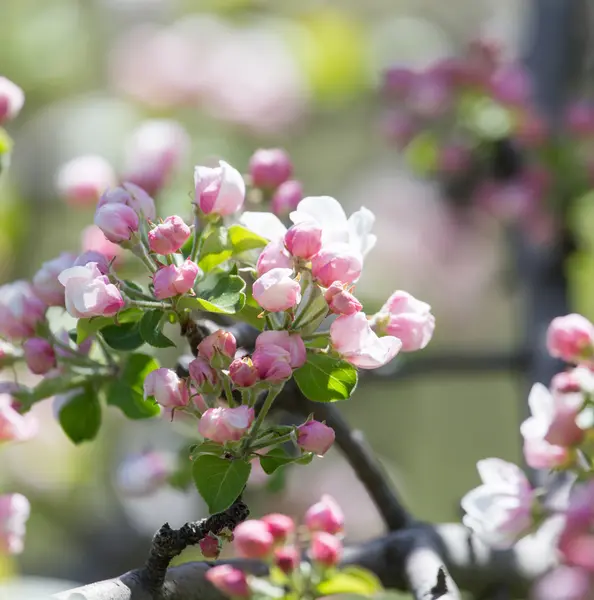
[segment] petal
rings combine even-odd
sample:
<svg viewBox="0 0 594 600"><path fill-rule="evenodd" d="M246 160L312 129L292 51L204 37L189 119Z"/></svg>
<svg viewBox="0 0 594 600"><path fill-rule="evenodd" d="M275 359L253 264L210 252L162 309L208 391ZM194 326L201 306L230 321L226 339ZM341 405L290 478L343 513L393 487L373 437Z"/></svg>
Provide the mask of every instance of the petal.
<svg viewBox="0 0 594 600"><path fill-rule="evenodd" d="M402 347L402 343L398 338L388 336L377 339L370 343L355 356L349 357L349 361L354 365L362 369L374 369L383 366L392 360L398 353Z"/></svg>
<svg viewBox="0 0 594 600"><path fill-rule="evenodd" d="M529 484L528 483L526 476L522 470L516 465L498 458L489 458L477 462L477 469L482 481L486 485L496 487L511 487L518 490Z"/></svg>
<svg viewBox="0 0 594 600"><path fill-rule="evenodd" d="M363 256L373 249L377 241L377 237L371 233L375 220L375 215L368 209L363 207L359 210L352 214L348 220L349 238L349 243L360 251Z"/></svg>
<svg viewBox="0 0 594 600"><path fill-rule="evenodd" d="M296 211L290 212L290 218L293 223L298 223L312 220L318 223L323 229L347 229L347 220L346 215L341 205L335 198L328 196L318 196L314 197L307 197L301 200L297 207Z"/></svg>
<svg viewBox="0 0 594 600"><path fill-rule="evenodd" d="M265 238L274 241L281 240L286 233L287 229L276 215L266 212L253 212L247 211L242 214L240 218L240 223L248 229Z"/></svg>
<svg viewBox="0 0 594 600"><path fill-rule="evenodd" d="M535 383L532 387L529 395L528 402L532 415L536 418L546 420L549 424L552 420L554 415L554 400L552 395L548 389L542 383Z"/></svg>
<svg viewBox="0 0 594 600"><path fill-rule="evenodd" d="M88 266L77 266L66 269L58 275L58 279L62 285L66 286L69 281L74 280L79 280L82 282L86 282L102 274L97 267L97 263L88 263Z"/></svg>
<svg viewBox="0 0 594 600"><path fill-rule="evenodd" d="M196 166L194 172L194 182L197 193L199 194L211 184L217 181L221 176L221 169L202 166Z"/></svg>

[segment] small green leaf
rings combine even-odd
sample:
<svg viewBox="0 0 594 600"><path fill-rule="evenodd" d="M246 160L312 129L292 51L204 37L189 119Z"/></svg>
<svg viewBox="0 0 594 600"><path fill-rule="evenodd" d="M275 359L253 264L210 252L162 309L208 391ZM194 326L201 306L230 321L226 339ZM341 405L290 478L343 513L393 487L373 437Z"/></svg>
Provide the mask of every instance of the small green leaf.
<svg viewBox="0 0 594 600"><path fill-rule="evenodd" d="M196 487L208 506L210 514L220 513L230 507L242 492L249 477L251 469L251 464L242 460L227 460L207 453L198 457L193 463L192 472Z"/></svg>
<svg viewBox="0 0 594 600"><path fill-rule="evenodd" d="M94 439L99 431L101 420L101 407L95 390L91 387L87 386L78 393L69 397L68 401L62 406L59 412L59 421L64 431L73 443L77 444Z"/></svg>
<svg viewBox="0 0 594 600"><path fill-rule="evenodd" d="M270 475L280 467L295 461L294 457L290 456L283 448L277 447L265 454L259 456L260 465L266 474Z"/></svg>
<svg viewBox="0 0 594 600"><path fill-rule="evenodd" d="M319 583L316 590L323 596L328 596L338 594L355 594L360 596L369 597L373 596L383 589L380 581L370 572L359 567L348 567L340 571L335 572L327 579Z"/></svg>
<svg viewBox="0 0 594 600"><path fill-rule="evenodd" d="M119 325L109 325L100 330L104 340L112 349L123 351L131 351L136 349L143 345L144 341L140 332L140 328L138 323L123 323Z"/></svg>
<svg viewBox="0 0 594 600"><path fill-rule="evenodd" d="M244 306L246 297L244 291L246 283L240 276L218 270L216 271L211 271L203 281L198 284L198 297L183 296L178 303L178 308L192 309L221 314L234 314L241 310Z"/></svg>
<svg viewBox="0 0 594 600"><path fill-rule="evenodd" d="M327 355L308 352L307 362L300 368L294 372L295 381L303 394L310 400L320 402L330 402L348 399L352 394L357 384L358 379L356 369L348 362L333 358Z"/></svg>
<svg viewBox="0 0 594 600"><path fill-rule="evenodd" d="M157 361L149 355L135 353L128 357L120 378L110 384L107 395L107 404L119 407L126 416L131 419L141 419L154 417L160 414L160 407L151 400L144 400L144 393L143 388L144 380L148 374L159 367Z"/></svg>
<svg viewBox="0 0 594 600"><path fill-rule="evenodd" d="M284 490L286 485L287 475L287 470L286 466L281 466L274 471L268 478L266 482L266 488L265 488L268 492L273 494L278 493Z"/></svg>
<svg viewBox="0 0 594 600"><path fill-rule="evenodd" d="M415 137L408 145L405 151L405 157L408 164L414 171L422 175L428 175L436 168L439 155L439 144L435 135L429 132L423 132Z"/></svg>
<svg viewBox="0 0 594 600"><path fill-rule="evenodd" d="M160 348L175 347L175 343L164 335L162 332L162 328L166 316L164 311L160 309L154 309L145 313L142 318L139 325L140 335L145 342L154 347Z"/></svg>
<svg viewBox="0 0 594 600"><path fill-rule="evenodd" d="M200 257L199 266L203 271L208 272L231 257L232 251L229 240L228 232L226 228L221 226L213 226L209 228L200 251Z"/></svg>
<svg viewBox="0 0 594 600"><path fill-rule="evenodd" d="M190 455L190 460L196 460L200 455L207 454L218 456L220 456L223 454L224 450L223 446L214 442L208 441L203 442L195 445L191 448Z"/></svg>
<svg viewBox="0 0 594 600"><path fill-rule="evenodd" d="M250 250L259 249L265 247L270 241L240 225L232 225L228 231L230 244L232 248L233 255L237 255Z"/></svg>
<svg viewBox="0 0 594 600"><path fill-rule="evenodd" d="M139 321L143 315L143 311L135 306L118 313L117 317L94 317L87 319L79 319L77 322L77 336L76 343L79 344L89 337L104 327L115 324L117 319L117 323L130 323Z"/></svg>

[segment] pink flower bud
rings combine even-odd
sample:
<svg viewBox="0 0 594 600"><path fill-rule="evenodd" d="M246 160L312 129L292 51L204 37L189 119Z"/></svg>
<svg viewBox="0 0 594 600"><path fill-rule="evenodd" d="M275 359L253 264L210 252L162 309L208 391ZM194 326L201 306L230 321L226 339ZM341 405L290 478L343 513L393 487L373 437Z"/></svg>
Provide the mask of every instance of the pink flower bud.
<svg viewBox="0 0 594 600"><path fill-rule="evenodd" d="M494 98L502 103L514 106L522 106L529 102L532 91L531 87L531 83L526 71L517 65L510 65L500 69L494 73L491 79L491 92Z"/></svg>
<svg viewBox="0 0 594 600"><path fill-rule="evenodd" d="M342 552L343 548L342 543L337 537L329 533L322 531L318 531L313 534L310 547L310 554L313 561L325 567L331 567L336 565L340 560L342 556Z"/></svg>
<svg viewBox="0 0 594 600"><path fill-rule="evenodd" d="M434 118L443 115L450 109L452 102L452 94L445 77L439 73L428 71L417 76L413 81L407 97L407 107L416 115L423 118Z"/></svg>
<svg viewBox="0 0 594 600"><path fill-rule="evenodd" d="M26 530L26 524L30 514L30 504L26 497L17 493L0 495L0 552L11 554L21 554L24 548L24 541Z"/></svg>
<svg viewBox="0 0 594 600"><path fill-rule="evenodd" d="M118 243L130 240L133 234L137 232L139 227L139 218L135 211L130 207L124 204L106 204L98 208L94 221L108 240L114 243Z"/></svg>
<svg viewBox="0 0 594 600"><path fill-rule="evenodd" d="M398 353L402 347L402 342L397 338L391 336L379 337L373 332L365 314L360 311L351 315L344 315L337 318L330 327L330 335L332 346L343 358L355 366L362 369L373 369L381 367L391 361Z"/></svg>
<svg viewBox="0 0 594 600"><path fill-rule="evenodd" d="M320 501L311 506L305 513L305 523L309 531L322 531L331 534L336 534L342 532L344 525L344 515L338 503L329 495L323 495Z"/></svg>
<svg viewBox="0 0 594 600"><path fill-rule="evenodd" d="M272 198L271 209L274 214L281 217L288 215L291 211L295 210L300 201L303 199L303 187L300 181L294 180L288 180L281 184L275 191Z"/></svg>
<svg viewBox="0 0 594 600"><path fill-rule="evenodd" d="M594 107L590 102L580 101L569 106L565 119L567 128L569 129L570 133L579 137L584 137L594 134Z"/></svg>
<svg viewBox="0 0 594 600"><path fill-rule="evenodd" d="M254 420L254 409L245 405L234 408L222 408L224 407L211 408L204 412L198 424L198 431L203 437L211 440L217 443L223 444L230 441L239 441L249 429Z"/></svg>
<svg viewBox="0 0 594 600"><path fill-rule="evenodd" d="M191 378L199 389L206 393L213 391L219 381L216 372L205 358L199 356L189 363L189 372Z"/></svg>
<svg viewBox="0 0 594 600"><path fill-rule="evenodd" d="M594 390L594 372L589 368L585 366L580 366L567 371L556 374L552 379L551 384L551 389L554 394L567 394L576 393L582 391L590 393Z"/></svg>
<svg viewBox="0 0 594 600"><path fill-rule="evenodd" d="M155 297L160 300L187 293L193 288L196 278L200 272L198 265L189 259L186 259L184 263L180 266L173 264L161 268L153 275L154 293Z"/></svg>
<svg viewBox="0 0 594 600"><path fill-rule="evenodd" d="M37 421L32 413L26 413L22 416L17 409L17 404L13 398L9 393L0 392L0 445L4 442L17 442L26 441L34 437L38 431L38 426Z"/></svg>
<svg viewBox="0 0 594 600"><path fill-rule="evenodd" d="M287 232L284 239L286 248L292 256L298 257L306 260L310 259L319 252L322 246L322 229L314 223L305 221L292 226Z"/></svg>
<svg viewBox="0 0 594 600"><path fill-rule="evenodd" d="M591 575L584 569L565 565L561 565L548 572L540 579L534 585L532 596L535 600L590 600L592 596L591 593Z"/></svg>
<svg viewBox="0 0 594 600"><path fill-rule="evenodd" d="M594 352L594 326L589 320L582 316L576 313L553 319L547 331L547 347L551 356L559 358L567 362L579 362L583 359L590 358Z"/></svg>
<svg viewBox="0 0 594 600"><path fill-rule="evenodd" d="M46 305L36 294L33 287L27 281L19 280L0 286L0 336L12 340L20 339L34 335L36 326L45 320Z"/></svg>
<svg viewBox="0 0 594 600"><path fill-rule="evenodd" d="M206 578L214 587L225 595L234 598L250 598L250 590L248 584L246 575L241 571L229 565L220 565L210 568L206 573Z"/></svg>
<svg viewBox="0 0 594 600"><path fill-rule="evenodd" d="M125 304L120 292L116 286L111 284L107 276L101 274L96 263L89 263L85 266L76 266L62 271L58 278L60 282L65 288L65 306L70 315L76 318L89 318L95 316L112 316L121 310Z"/></svg>
<svg viewBox="0 0 594 600"><path fill-rule="evenodd" d="M5 77L0 76L0 125L8 121L13 119L18 115L24 104L25 97L22 89L14 83Z"/></svg>
<svg viewBox="0 0 594 600"><path fill-rule="evenodd" d="M345 289L344 285L339 282L334 282L325 292L324 297L332 313L337 314L351 315L362 310L362 304L349 292Z"/></svg>
<svg viewBox="0 0 594 600"><path fill-rule="evenodd" d="M394 66L389 68L384 72L383 79L383 92L385 95L399 99L403 99L409 91L413 83L416 76L413 71L405 67Z"/></svg>
<svg viewBox="0 0 594 600"><path fill-rule="evenodd" d="M298 550L293 546L277 548L274 552L274 565L286 574L290 574L300 565L300 555Z"/></svg>
<svg viewBox="0 0 594 600"><path fill-rule="evenodd" d="M70 253L63 252L57 258L44 262L33 278L33 287L36 294L43 302L49 306L64 306L64 288L58 279L58 275L64 270L73 266L77 257Z"/></svg>
<svg viewBox="0 0 594 600"><path fill-rule="evenodd" d="M154 201L147 193L146 191L134 184L129 182L125 182L119 187L108 190L102 194L97 206L97 210L107 204L123 204L128 206L134 210L139 217L147 220L154 221L156 217L156 209Z"/></svg>
<svg viewBox="0 0 594 600"><path fill-rule="evenodd" d="M301 449L307 452L312 452L319 456L323 456L331 447L335 439L335 433L333 429L321 422L315 420L311 420L301 425L297 428L298 434L297 443Z"/></svg>
<svg viewBox="0 0 594 600"><path fill-rule="evenodd" d="M202 340L198 346L198 352L199 356L204 357L206 360L211 361L217 352L229 358L234 358L237 348L237 344L233 333L220 329Z"/></svg>
<svg viewBox="0 0 594 600"><path fill-rule="evenodd" d="M102 261L96 260L92 260L81 263L79 260L77 266L83 266L88 262L96 262L102 271L106 273L107 269L104 270L103 267L105 260L109 261L120 258L122 253L122 248L118 245L113 243L108 240L100 229L95 225L91 225L83 230L82 235L82 249L85 254L88 252L96 252L102 256Z"/></svg>
<svg viewBox="0 0 594 600"><path fill-rule="evenodd" d="M56 355L52 346L48 341L42 338L29 338L24 342L23 347L25 359L28 367L32 373L39 375L43 375L56 366Z"/></svg>
<svg viewBox="0 0 594 600"><path fill-rule="evenodd" d="M204 558L209 559L217 559L220 553L220 543L218 538L209 533L200 540L199 544L200 550Z"/></svg>
<svg viewBox="0 0 594 600"><path fill-rule="evenodd" d="M177 216L168 216L164 222L148 232L149 247L152 252L163 255L177 252L189 238L191 234L191 230L181 217Z"/></svg>
<svg viewBox="0 0 594 600"><path fill-rule="evenodd" d="M270 555L273 549L274 541L274 537L270 532L267 524L259 520L248 520L239 524L234 531L234 538L233 542L237 555L242 558L261 559Z"/></svg>
<svg viewBox="0 0 594 600"><path fill-rule="evenodd" d="M56 180L56 185L60 196L73 206L95 206L104 191L116 184L116 176L112 167L103 157L90 155L78 157L68 162L61 167Z"/></svg>
<svg viewBox="0 0 594 600"><path fill-rule="evenodd" d="M292 261L291 257L287 251L282 240L278 240L269 243L262 251L257 261L256 269L259 277L266 273L274 268L288 268L292 269Z"/></svg>
<svg viewBox="0 0 594 600"><path fill-rule="evenodd" d="M333 244L322 248L323 249L312 258L312 273L323 287L329 287L336 281L344 283L352 283L356 281L361 274L362 268L362 260L361 255L345 244Z"/></svg>
<svg viewBox="0 0 594 600"><path fill-rule="evenodd" d="M379 335L388 335L398 338L402 343L402 351L409 352L425 348L431 339L435 328L435 319L431 312L431 308L429 304L418 300L408 293L403 291L395 291L381 309L373 318L373 328Z"/></svg>
<svg viewBox="0 0 594 600"><path fill-rule="evenodd" d="M523 454L527 465L536 469L546 469L548 470L560 467L567 466L571 460L571 453L569 449L565 447L550 444L541 438L525 438L523 445Z"/></svg>
<svg viewBox="0 0 594 600"><path fill-rule="evenodd" d="M229 368L229 375L234 385L238 387L252 387L259 379L257 370L250 358L244 358L242 359L234 359Z"/></svg>
<svg viewBox="0 0 594 600"><path fill-rule="evenodd" d="M291 361L290 353L283 348L273 345L267 345L255 350L252 356L253 364L257 371L260 379L268 381L272 383L279 383L291 377L293 371L290 363Z"/></svg>
<svg viewBox="0 0 594 600"><path fill-rule="evenodd" d="M272 346L279 347L285 350L289 353L289 364L294 369L301 367L306 361L306 349L300 334L291 334L286 331L266 331L259 334L255 343L255 349L258 350L268 346Z"/></svg>
<svg viewBox="0 0 594 600"><path fill-rule="evenodd" d="M147 451L141 453L128 456L120 465L116 474L117 487L126 497L145 497L154 493L166 484L168 477L171 472L171 465L167 456L159 452L153 451Z"/></svg>
<svg viewBox="0 0 594 600"><path fill-rule="evenodd" d="M195 168L194 180L195 184L195 203L204 214L214 214L222 216L227 216L235 213L242 208L245 198L245 183L241 174L229 164L223 161L219 161L219 167L213 168L199 166Z"/></svg>
<svg viewBox="0 0 594 600"><path fill-rule="evenodd" d="M179 378L177 374L172 370L167 368L160 368L153 371L146 376L144 383L144 399L151 397L160 405L166 408L182 407L187 406L189 399L189 393L185 381Z"/></svg>
<svg viewBox="0 0 594 600"><path fill-rule="evenodd" d="M261 522L265 523L268 529L273 538L275 543L284 543L287 539L295 530L295 524L292 518L286 515L278 513L274 513L264 516L261 520Z"/></svg>
<svg viewBox="0 0 594 600"><path fill-rule="evenodd" d="M282 149L274 148L276 149L261 149L256 151L251 158L249 164L249 170L253 186L257 188L268 189L272 189L276 188L288 180L292 176L293 168L289 155Z"/></svg>
<svg viewBox="0 0 594 600"><path fill-rule="evenodd" d="M273 268L260 277L254 282L252 290L253 296L256 302L264 309L270 312L278 312L287 310L297 305L301 299L301 293L300 284L293 279L293 271L288 268Z"/></svg>

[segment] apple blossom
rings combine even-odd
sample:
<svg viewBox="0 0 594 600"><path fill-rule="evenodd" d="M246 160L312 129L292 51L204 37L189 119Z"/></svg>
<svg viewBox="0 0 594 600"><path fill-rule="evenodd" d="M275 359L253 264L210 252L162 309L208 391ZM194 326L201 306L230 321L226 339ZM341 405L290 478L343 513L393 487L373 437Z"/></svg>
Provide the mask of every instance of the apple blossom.
<svg viewBox="0 0 594 600"><path fill-rule="evenodd" d="M65 288L65 306L70 315L76 318L89 318L95 316L112 316L121 310L125 304L120 292L115 285L111 284L107 276L101 274L96 263L89 263L85 266L76 266L62 271L58 278L60 282Z"/></svg>
<svg viewBox="0 0 594 600"><path fill-rule="evenodd" d="M293 370L291 366L291 355L286 349L272 344L268 344L255 350L252 356L252 362L258 373L259 379L274 383L279 383L286 380L291 377Z"/></svg>
<svg viewBox="0 0 594 600"><path fill-rule="evenodd" d="M549 326L547 333L547 347L550 354L567 362L579 362L583 359L591 358L594 353L594 326L589 320L582 316L575 313L553 319Z"/></svg>
<svg viewBox="0 0 594 600"><path fill-rule="evenodd" d="M495 548L507 548L529 531L533 522L532 512L535 496L528 480L522 470L515 465L497 458L491 458L477 462L477 468L483 484L467 493L461 501L461 505L466 514L463 519L464 524L486 543Z"/></svg>
<svg viewBox="0 0 594 600"><path fill-rule="evenodd" d="M226 216L233 214L240 210L245 200L245 183L241 174L229 164L223 161L219 161L219 167L213 168L201 166L195 167L194 181L195 185L195 202L202 213Z"/></svg>
<svg viewBox="0 0 594 600"><path fill-rule="evenodd" d="M233 333L220 329L219 329L202 340L198 346L198 355L209 361L212 361L215 355L219 353L228 358L234 358L237 348L237 343Z"/></svg>
<svg viewBox="0 0 594 600"><path fill-rule="evenodd" d="M182 265L178 266L174 264L168 265L161 268L153 275L154 293L156 298L160 300L187 293L193 288L196 278L201 272L197 264L187 258Z"/></svg>
<svg viewBox="0 0 594 600"><path fill-rule="evenodd" d="M334 442L335 438L335 433L333 429L321 422L314 420L310 420L298 427L297 445L306 452L312 452L318 456L323 456L330 448Z"/></svg>
<svg viewBox="0 0 594 600"><path fill-rule="evenodd" d="M287 310L297 305L301 299L301 291L300 284L292 277L293 273L292 269L284 268L273 268L257 279L254 283L252 289L254 300L265 310L272 312L278 312Z"/></svg>
<svg viewBox="0 0 594 600"><path fill-rule="evenodd" d="M138 216L151 221L154 221L156 217L156 209L154 201L145 190L134 184L129 182L123 182L120 187L110 189L103 193L98 202L97 210L107 204L123 204L128 206L134 210Z"/></svg>
<svg viewBox="0 0 594 600"><path fill-rule="evenodd" d="M217 443L223 444L230 441L239 441L249 429L254 420L255 416L254 409L245 405L240 406L235 408L220 407L207 409L200 419L198 426L198 431L203 437L211 440Z"/></svg>
<svg viewBox="0 0 594 600"><path fill-rule="evenodd" d="M190 399L188 389L184 380L179 378L177 374L172 370L167 368L160 368L153 371L146 376L144 383L144 398L154 397L155 401L160 405L166 408L186 407Z"/></svg>
<svg viewBox="0 0 594 600"><path fill-rule="evenodd" d="M337 564L342 556L343 546L339 538L331 534L324 531L317 531L313 533L310 546L310 555L313 561L318 564L325 567L331 567Z"/></svg>
<svg viewBox="0 0 594 600"><path fill-rule="evenodd" d="M233 360L229 367L229 376L234 385L238 387L252 387L259 379L258 371L250 358L246 357L247 358L237 359Z"/></svg>
<svg viewBox="0 0 594 600"><path fill-rule="evenodd" d="M350 315L360 311L362 309L362 305L353 294L350 293L345 287L345 285L337 281L330 285L324 294L325 299L331 312L340 315Z"/></svg>
<svg viewBox="0 0 594 600"><path fill-rule="evenodd" d="M523 69L515 65L510 65L500 69L493 74L490 84L492 94L495 99L505 104L512 105L524 105L529 101L532 92L531 87L531 83L527 74Z"/></svg>
<svg viewBox="0 0 594 600"><path fill-rule="evenodd" d="M75 265L76 255L67 252L63 252L57 257L49 261L44 262L41 267L34 276L32 282L35 293L43 302L49 306L64 306L64 299L65 293L64 288L58 279L58 275L64 270Z"/></svg>
<svg viewBox="0 0 594 600"><path fill-rule="evenodd" d="M147 451L128 456L120 465L117 471L116 476L117 485L120 491L127 496L132 497L143 497L154 493L166 483L171 471L171 466L170 462L166 456L159 452L153 451Z"/></svg>
<svg viewBox="0 0 594 600"><path fill-rule="evenodd" d="M316 223L304 222L291 226L285 236L284 240L286 248L292 256L308 260L320 251L322 246L322 230Z"/></svg>
<svg viewBox="0 0 594 600"><path fill-rule="evenodd" d="M23 90L13 82L6 77L0 76L0 125L15 118L21 110L24 104L25 98Z"/></svg>
<svg viewBox="0 0 594 600"><path fill-rule="evenodd" d="M295 524L292 518L286 515L278 513L272 513L263 517L261 520L267 527L274 540L275 543L284 543L290 534L291 535L295 530Z"/></svg>
<svg viewBox="0 0 594 600"><path fill-rule="evenodd" d="M97 267L102 274L108 274L110 270L110 262L106 256L96 251L90 250L84 252L77 257L71 266L84 266L91 262L97 263ZM113 244L113 246L118 248L120 247ZM99 230L99 233L103 234ZM111 243L106 240L106 242Z"/></svg>
<svg viewBox="0 0 594 600"><path fill-rule="evenodd" d="M252 156L249 163L249 171L252 185L257 188L270 189L276 188L290 178L293 171L293 167L290 157L284 150L277 148L271 149L261 149L256 151Z"/></svg>
<svg viewBox="0 0 594 600"><path fill-rule="evenodd" d="M247 520L236 527L234 531L234 537L233 541L236 552L240 557L246 558L261 559L269 556L273 549L275 540L266 523L259 520Z"/></svg>
<svg viewBox="0 0 594 600"><path fill-rule="evenodd" d="M337 318L330 327L330 338L333 349L340 354L342 358L357 367L363 369L375 369L388 363L396 356L402 347L402 343L398 338L387 336L379 338L373 331L365 314L360 311L351 315L344 315Z"/></svg>
<svg viewBox="0 0 594 600"><path fill-rule="evenodd" d="M580 568L563 565L559 565L548 572L540 579L536 583L532 591L532 597L536 600L592 600L591 587L592 582L591 575L585 570Z"/></svg>
<svg viewBox="0 0 594 600"><path fill-rule="evenodd" d="M284 217L297 208L298 204L303 198L303 187L300 181L294 180L288 180L281 184L275 191L272 197L271 208L272 211L275 215Z"/></svg>
<svg viewBox="0 0 594 600"><path fill-rule="evenodd" d="M191 361L188 367L191 379L195 382L196 386L202 391L206 393L213 391L217 384L218 380L217 373L206 359L200 356Z"/></svg>
<svg viewBox="0 0 594 600"><path fill-rule="evenodd" d="M288 268L292 269L293 263L291 257L285 248L283 240L279 240L271 242L263 249L258 258L256 266L256 270L259 277L274 268Z"/></svg>
<svg viewBox="0 0 594 600"><path fill-rule="evenodd" d="M191 234L190 228L180 216L169 216L164 221L148 232L148 237L149 247L152 252L163 255L177 252L189 238Z"/></svg>
<svg viewBox="0 0 594 600"><path fill-rule="evenodd" d="M307 529L312 532L317 531L323 531L332 534L337 534L343 531L344 525L344 515L340 507L334 498L329 495L323 495L320 501L311 506L306 512L304 519Z"/></svg>
<svg viewBox="0 0 594 600"><path fill-rule="evenodd" d="M45 320L46 305L37 295L32 285L22 279L0 286L0 336L13 340L19 339L31 336L35 333L36 326Z"/></svg>
<svg viewBox="0 0 594 600"><path fill-rule="evenodd" d="M26 497L18 493L0 495L0 553L17 554L23 553L24 545L24 539L26 531L26 523L30 514L30 504Z"/></svg>
<svg viewBox="0 0 594 600"><path fill-rule="evenodd" d="M207 570L205 577L214 587L225 595L234 598L248 598L251 596L246 576L244 572L230 565L218 565Z"/></svg>
<svg viewBox="0 0 594 600"><path fill-rule="evenodd" d="M220 551L220 544L219 539L215 536L209 533L208 533L200 540L199 544L200 550L204 558L211 559L215 559L219 557Z"/></svg>
<svg viewBox="0 0 594 600"><path fill-rule="evenodd" d="M137 214L131 207L124 204L113 203L100 206L96 212L94 222L99 228L110 242L119 243L130 240L134 233L138 232L139 226L139 218Z"/></svg>
<svg viewBox="0 0 594 600"><path fill-rule="evenodd" d="M418 74L412 82L406 98L406 104L413 114L422 118L432 118L440 116L446 113L452 105L452 95L450 87L446 78L439 72L428 70L427 72Z"/></svg>
<svg viewBox="0 0 594 600"><path fill-rule="evenodd" d="M75 158L64 164L60 169L56 179L56 186L61 197L65 199L69 204L76 206L94 206L106 189L116 185L116 176L112 166L103 157L92 155L88 155Z"/></svg>
<svg viewBox="0 0 594 600"><path fill-rule="evenodd" d="M286 574L290 574L299 566L300 560L300 555L298 550L293 546L277 548L274 552L274 563L276 567Z"/></svg>
<svg viewBox="0 0 594 600"><path fill-rule="evenodd" d="M292 368L296 369L302 366L306 361L306 349L303 341L300 335L295 333L290 333L287 331L264 331L257 336L254 349L258 350L270 345L282 348L288 352L290 356L289 363Z"/></svg>
<svg viewBox="0 0 594 600"><path fill-rule="evenodd" d="M26 441L34 437L38 431L38 426L37 421L32 413L20 414L16 407L14 398L10 394L3 391L0 394L0 444L7 442L19 442Z"/></svg>
<svg viewBox="0 0 594 600"><path fill-rule="evenodd" d="M362 269L362 257L358 252L354 252L347 244L333 244L323 247L312 259L312 274L320 283L324 287L328 287L337 281L344 283L353 283L360 277Z"/></svg>
<svg viewBox="0 0 594 600"><path fill-rule="evenodd" d="M29 338L23 343L24 356L28 367L32 373L39 375L43 375L56 366L56 354L51 344L46 340L42 338Z"/></svg>
<svg viewBox="0 0 594 600"><path fill-rule="evenodd" d="M82 233L82 248L84 255L88 252L96 252L109 261L120 258L122 254L122 248L118 245L113 243L108 240L100 229L95 225L91 225L84 229ZM96 261L92 260L86 262L97 262L99 266L103 267L103 261ZM87 263L82 264L78 260L80 267Z"/></svg>

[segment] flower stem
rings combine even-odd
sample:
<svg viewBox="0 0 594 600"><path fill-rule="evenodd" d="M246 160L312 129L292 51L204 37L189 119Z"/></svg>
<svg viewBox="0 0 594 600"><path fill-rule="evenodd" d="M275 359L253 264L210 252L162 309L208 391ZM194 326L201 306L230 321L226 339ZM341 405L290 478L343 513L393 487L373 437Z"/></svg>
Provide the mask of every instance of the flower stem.
<svg viewBox="0 0 594 600"><path fill-rule="evenodd" d="M132 248L132 252L139 258L140 258L145 265L151 273L155 273L157 271L157 267L155 263L148 253L146 247L141 241Z"/></svg>
<svg viewBox="0 0 594 600"><path fill-rule="evenodd" d="M233 397L232 391L229 379L227 376L223 375L222 380L226 398L228 403L229 407L235 407L236 403Z"/></svg>
<svg viewBox="0 0 594 600"><path fill-rule="evenodd" d="M250 446L250 450L255 451L267 447L271 445L278 445L286 443L294 440L294 435L292 431L291 433L280 436L276 436L273 434L267 435L264 437L257 440L254 444Z"/></svg>
<svg viewBox="0 0 594 600"><path fill-rule="evenodd" d="M208 225L200 232L200 217L196 211L194 222L194 235L191 252L189 257L194 263L198 262L199 255L206 236Z"/></svg>
<svg viewBox="0 0 594 600"><path fill-rule="evenodd" d="M162 302L152 301L136 300L130 299L129 302L131 306L135 306L140 308L155 309L165 309L163 310L171 309L171 306L167 304Z"/></svg>
<svg viewBox="0 0 594 600"><path fill-rule="evenodd" d="M267 414L276 398L280 393L284 386L284 382L283 384L271 387L268 391L266 399L263 404L255 421L249 434L245 440L243 447L245 449L249 448L252 442L256 437L259 429L263 423Z"/></svg>
<svg viewBox="0 0 594 600"><path fill-rule="evenodd" d="M310 334L302 336L302 337L304 341L318 339L318 338L327 337L330 333L330 331L317 331Z"/></svg>

